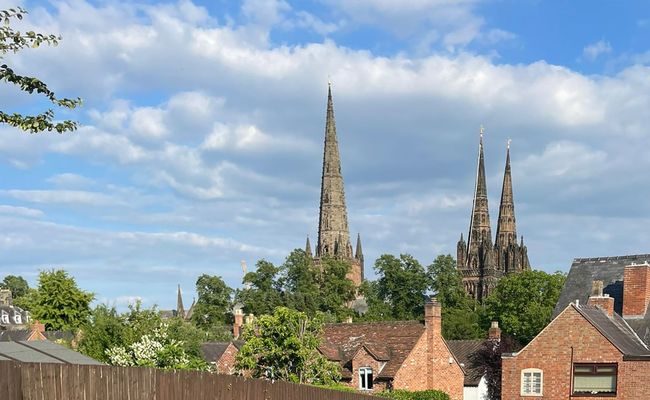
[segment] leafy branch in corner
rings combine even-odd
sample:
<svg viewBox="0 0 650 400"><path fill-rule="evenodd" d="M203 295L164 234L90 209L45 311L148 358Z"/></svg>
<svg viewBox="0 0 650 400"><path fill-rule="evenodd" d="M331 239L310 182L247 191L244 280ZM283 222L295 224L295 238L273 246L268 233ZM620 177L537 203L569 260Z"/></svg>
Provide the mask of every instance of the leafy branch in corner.
<svg viewBox="0 0 650 400"><path fill-rule="evenodd" d="M27 11L20 7L0 11L0 19L4 22L0 29L0 59L4 59L7 53L15 53L26 48L37 48L42 44L56 46L61 39L60 36L37 33L32 31L22 32L15 30L10 26L12 19L22 20ZM31 133L47 131L55 131L59 133L76 130L79 124L75 121L67 120L59 122L54 121L54 112L51 108L37 115L23 115L19 113L8 113L0 110L0 122ZM53 105L70 109L74 109L82 104L82 99L57 98L54 92L49 89L46 84L37 78L19 75L14 72L8 65L4 64L0 66L0 80L17 86L21 90L30 94L36 93L45 96Z"/></svg>

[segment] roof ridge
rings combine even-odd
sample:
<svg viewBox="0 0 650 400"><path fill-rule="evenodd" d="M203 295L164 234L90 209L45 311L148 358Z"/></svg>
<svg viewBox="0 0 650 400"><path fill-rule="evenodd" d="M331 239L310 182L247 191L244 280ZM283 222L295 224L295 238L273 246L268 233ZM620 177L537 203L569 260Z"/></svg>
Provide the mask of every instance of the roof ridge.
<svg viewBox="0 0 650 400"><path fill-rule="evenodd" d="M579 258L574 258L572 263L579 263L599 261L617 260L621 260L641 258L645 257L646 258L650 259L650 254L646 253L641 254L635 254L616 256L595 257Z"/></svg>
<svg viewBox="0 0 650 400"><path fill-rule="evenodd" d="M323 324L324 327L329 326L350 326L371 325L382 325L401 324L405 324L420 325L424 326L421 321L417 320L408 320L404 321L373 321L353 322L329 323Z"/></svg>

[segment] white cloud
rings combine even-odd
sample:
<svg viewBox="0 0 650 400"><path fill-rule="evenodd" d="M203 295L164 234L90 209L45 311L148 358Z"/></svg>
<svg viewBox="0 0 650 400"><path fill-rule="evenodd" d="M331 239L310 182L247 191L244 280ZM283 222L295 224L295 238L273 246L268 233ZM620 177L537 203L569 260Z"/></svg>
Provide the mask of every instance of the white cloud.
<svg viewBox="0 0 650 400"><path fill-rule="evenodd" d="M600 55L611 53L613 49L612 48L610 43L603 40L599 41L591 44L584 47L583 52L583 57L590 61L595 61Z"/></svg>
<svg viewBox="0 0 650 400"><path fill-rule="evenodd" d="M0 205L0 213L5 214L17 216L30 217L40 217L44 215L43 211L36 209L25 207L20 206Z"/></svg>

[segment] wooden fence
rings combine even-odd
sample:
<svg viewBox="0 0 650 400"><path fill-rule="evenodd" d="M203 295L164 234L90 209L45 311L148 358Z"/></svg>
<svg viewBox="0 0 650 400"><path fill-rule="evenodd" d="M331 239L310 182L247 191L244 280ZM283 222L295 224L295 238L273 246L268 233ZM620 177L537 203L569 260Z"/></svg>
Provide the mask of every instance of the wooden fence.
<svg viewBox="0 0 650 400"><path fill-rule="evenodd" d="M57 364L22 363L11 361L0 361L0 399L5 400L206 400L368 400L380 398L361 394L343 392L284 382L272 382L197 371L170 371L147 368L127 368L108 366Z"/></svg>

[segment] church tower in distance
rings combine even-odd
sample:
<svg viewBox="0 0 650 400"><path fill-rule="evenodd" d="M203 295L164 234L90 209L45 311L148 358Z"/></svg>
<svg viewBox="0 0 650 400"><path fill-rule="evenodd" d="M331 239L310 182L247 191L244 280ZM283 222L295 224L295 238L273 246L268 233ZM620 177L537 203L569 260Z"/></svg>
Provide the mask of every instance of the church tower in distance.
<svg viewBox="0 0 650 400"><path fill-rule="evenodd" d="M349 231L343 179L341 172L341 164L337 138L331 87L331 83L328 87L328 94L322 175L321 185L320 208L318 235L318 241L316 245L314 261L317 265L321 258L327 256L349 262L351 267L348 277L356 287L360 285L364 277L363 253L362 253L360 236L357 237L356 254L353 254ZM310 255L311 247L307 240L306 250Z"/></svg>
<svg viewBox="0 0 650 400"><path fill-rule="evenodd" d="M499 280L504 275L530 269L527 250L523 243L523 236L520 244L517 244L516 230L510 161L510 153L508 144L499 216L496 235L496 242L492 242L484 161L483 134L483 128L481 128L479 146L477 171L473 203L469 232L466 243L462 235L457 245L457 266L461 274L464 289L469 296L481 302L488 296Z"/></svg>

